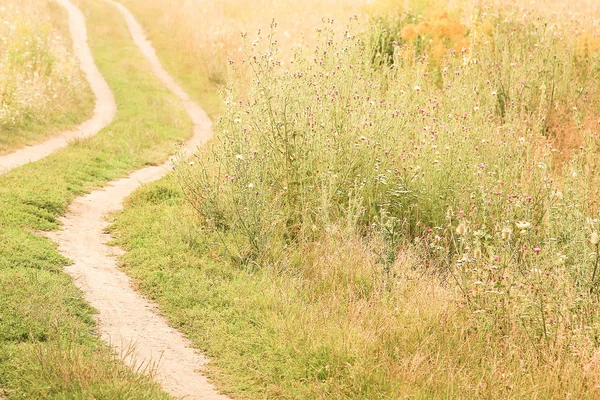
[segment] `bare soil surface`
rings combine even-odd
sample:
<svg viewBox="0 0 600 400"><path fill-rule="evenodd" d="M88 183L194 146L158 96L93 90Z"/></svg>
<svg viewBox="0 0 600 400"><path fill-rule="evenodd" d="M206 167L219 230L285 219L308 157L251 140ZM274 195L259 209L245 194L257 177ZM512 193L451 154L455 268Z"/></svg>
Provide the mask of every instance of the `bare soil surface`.
<svg viewBox="0 0 600 400"><path fill-rule="evenodd" d="M112 182L102 189L78 198L72 203L66 216L62 218L63 230L48 235L59 244L60 252L75 262L66 269L92 306L98 310L98 328L101 336L132 369L145 371L161 384L165 391L178 398L212 400L227 400L226 396L219 394L199 371L206 364L207 359L195 351L188 340L179 332L169 326L164 318L160 316L156 306L134 290L127 275L118 269L115 254L120 251L106 244L111 238L105 232L108 224L105 219L107 214L121 209L123 200L141 185L162 178L172 166L168 162L160 166L148 167L137 171L125 178ZM142 28L124 6L112 2L123 13L133 39L148 59L156 75L181 99L194 123L194 134L186 146L186 151L191 151L208 140L212 134L212 123L202 109L193 102L161 65L150 42L146 39Z"/></svg>
<svg viewBox="0 0 600 400"><path fill-rule="evenodd" d="M116 112L116 104L111 90L95 64L92 54L87 42L87 33L85 19L80 10L67 0L55 0L68 11L70 31L73 43L74 54L79 61L80 67L84 73L96 100L93 116L89 119L74 129L63 133L39 144L25 147L14 152L0 157L0 175L22 165L42 159L60 149L68 146L71 141L95 135L113 120Z"/></svg>

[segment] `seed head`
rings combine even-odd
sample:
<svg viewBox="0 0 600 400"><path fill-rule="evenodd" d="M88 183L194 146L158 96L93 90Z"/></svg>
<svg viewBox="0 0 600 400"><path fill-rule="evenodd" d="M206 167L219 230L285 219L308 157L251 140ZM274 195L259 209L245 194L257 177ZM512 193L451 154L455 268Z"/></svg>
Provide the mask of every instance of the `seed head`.
<svg viewBox="0 0 600 400"><path fill-rule="evenodd" d="M516 227L520 230L527 230L531 228L531 223L526 221L516 221L515 223Z"/></svg>

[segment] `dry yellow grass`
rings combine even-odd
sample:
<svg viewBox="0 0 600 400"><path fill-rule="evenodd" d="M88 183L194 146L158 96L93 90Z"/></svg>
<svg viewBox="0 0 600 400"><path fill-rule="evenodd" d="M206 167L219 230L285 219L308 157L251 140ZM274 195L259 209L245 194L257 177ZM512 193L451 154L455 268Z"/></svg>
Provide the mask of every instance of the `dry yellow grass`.
<svg viewBox="0 0 600 400"><path fill-rule="evenodd" d="M93 104L91 93L72 53L66 14L60 6L50 0L0 0L0 154L6 153L25 145L37 142L85 119L91 112Z"/></svg>

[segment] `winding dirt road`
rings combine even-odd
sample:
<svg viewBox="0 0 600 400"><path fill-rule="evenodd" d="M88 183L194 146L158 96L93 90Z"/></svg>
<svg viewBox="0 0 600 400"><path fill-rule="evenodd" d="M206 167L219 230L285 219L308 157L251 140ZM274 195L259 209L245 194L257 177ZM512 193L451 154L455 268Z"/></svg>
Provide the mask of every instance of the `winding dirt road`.
<svg viewBox="0 0 600 400"><path fill-rule="evenodd" d="M89 137L96 134L113 120L116 113L116 104L111 90L95 64L91 51L87 43L87 33L85 19L80 10L67 0L55 0L68 11L69 24L74 53L96 99L93 116L89 119L74 129L63 133L39 144L25 147L14 152L0 157L0 175L22 165L39 160L55 152L60 149L68 146L70 142L76 139Z"/></svg>
<svg viewBox="0 0 600 400"><path fill-rule="evenodd" d="M192 348L190 342L178 331L170 327L151 302L136 292L132 287L126 274L119 270L114 256L116 249L106 244L110 237L104 233L107 226L106 214L121 209L123 200L142 184L157 180L167 173L171 166L169 162L159 166L148 167L137 171L128 177L109 183L106 187L74 200L66 216L62 219L63 229L48 235L58 243L60 252L75 262L65 268L85 295L90 304L98 310L98 328L103 339L135 370L144 370L162 385L163 389L175 397L201 400L227 400L226 396L219 394L198 371L208 361ZM208 140L212 134L212 123L204 112L183 90L163 68L150 43L145 37L143 30L126 8L119 4L108 0L116 6L124 16L133 39L147 58L156 74L172 92L182 100L194 124L194 135L187 143L186 150L191 151ZM69 0L60 0L62 4Z"/></svg>

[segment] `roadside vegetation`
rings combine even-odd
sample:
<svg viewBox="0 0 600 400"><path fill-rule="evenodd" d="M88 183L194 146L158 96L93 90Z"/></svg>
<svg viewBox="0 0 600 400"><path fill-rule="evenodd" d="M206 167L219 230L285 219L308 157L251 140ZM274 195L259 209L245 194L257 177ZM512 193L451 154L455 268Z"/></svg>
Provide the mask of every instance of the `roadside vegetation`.
<svg viewBox="0 0 600 400"><path fill-rule="evenodd" d="M599 245L600 35L590 15L541 14L535 9L516 7L443 8L424 1L406 9L388 1L364 9L367 15L342 21L323 20L310 43L279 49L287 27L280 23L243 36L241 56L234 58L222 87L224 107L215 128L216 138L192 160L182 160L172 175L135 193L112 227L115 243L128 250L121 263L143 292L157 301L166 316L212 358L208 375L236 398L326 399L387 398L598 398L600 297ZM161 36L153 36L159 49L167 47Z"/></svg>
<svg viewBox="0 0 600 400"><path fill-rule="evenodd" d="M56 245L40 233L58 228L58 217L64 213L73 198L149 164L161 164L174 150L178 141L184 140L191 135L191 125L179 100L169 93L155 77L145 59L132 41L120 13L109 3L84 0L77 2L87 19L90 44L98 66L114 93L119 108L114 122L94 137L73 143L69 147L35 163L26 165L0 176L0 398L15 399L164 399L170 398L150 379L129 369L116 360L110 349L96 337L93 311L62 267L70 262L56 252Z"/></svg>
<svg viewBox="0 0 600 400"><path fill-rule="evenodd" d="M58 5L52 1L46 0L35 1L29 0L0 0L0 156L26 145L33 144L82 122L91 115L94 101L93 96L72 52L66 12Z"/></svg>

